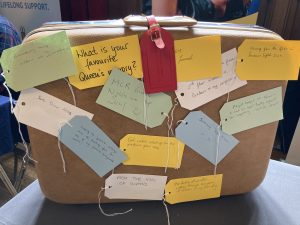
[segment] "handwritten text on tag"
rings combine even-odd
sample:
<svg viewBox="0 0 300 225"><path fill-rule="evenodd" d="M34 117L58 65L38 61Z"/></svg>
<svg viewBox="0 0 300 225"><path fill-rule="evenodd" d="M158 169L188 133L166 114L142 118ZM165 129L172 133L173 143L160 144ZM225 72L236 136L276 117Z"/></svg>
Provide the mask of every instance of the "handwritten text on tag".
<svg viewBox="0 0 300 225"><path fill-rule="evenodd" d="M165 190L166 201L171 204L205 199L216 198L220 197L222 184L222 179L223 175L221 173L217 175L201 176L199 177L183 178L171 180L167 183Z"/></svg>
<svg viewBox="0 0 300 225"><path fill-rule="evenodd" d="M145 96L143 82L132 77L121 71L117 69L114 69L111 74L108 80L104 86L96 102L101 105L116 112L140 123L145 125L145 124L151 128L158 126L162 124L166 117L163 113L168 114L172 106L171 97L163 93L154 94Z"/></svg>
<svg viewBox="0 0 300 225"><path fill-rule="evenodd" d="M237 53L236 49L232 49L222 54L222 77L210 78L208 79L198 80L187 82L179 82L177 91L175 92L181 106L187 109L192 110L205 104L225 94L243 86L247 84L247 81L242 81L237 77L235 73L235 69Z"/></svg>
<svg viewBox="0 0 300 225"><path fill-rule="evenodd" d="M111 72L113 68L118 68L123 71L134 77L139 78L142 76L142 71L140 51L139 43L137 35L133 35L93 43L77 46L72 48L73 56L78 68L78 73L69 77L70 83L80 89L84 89L99 86L104 84Z"/></svg>
<svg viewBox="0 0 300 225"><path fill-rule="evenodd" d="M131 199L152 200L163 200L164 188L167 180L167 176L148 175L140 174L113 174L105 180L105 196L111 199Z"/></svg>
<svg viewBox="0 0 300 225"><path fill-rule="evenodd" d="M77 115L87 116L87 117L92 120L93 114L83 110L44 92L34 88L30 88L32 89L23 90L20 95L17 103L14 109L14 113L19 122L20 122L37 129L55 136L57 136L59 130L62 125L68 121L73 117Z"/></svg>
<svg viewBox="0 0 300 225"><path fill-rule="evenodd" d="M187 145L206 159L213 164L216 165L228 154L232 151L232 150L239 142L236 138L222 131L219 125L201 111L193 111L195 112L190 112L187 116L175 130L177 138Z"/></svg>
<svg viewBox="0 0 300 225"><path fill-rule="evenodd" d="M237 67L236 72L240 79L247 80L297 80L299 71L300 61L300 41L282 40L245 40L238 49L238 54Z"/></svg>
<svg viewBox="0 0 300 225"><path fill-rule="evenodd" d="M149 166L162 167L179 168L180 166L184 148L184 144L175 138L171 137L151 136L147 135L129 134L120 140L120 149L124 151L128 155L128 159L122 163L125 165L132 165Z"/></svg>
<svg viewBox="0 0 300 225"><path fill-rule="evenodd" d="M5 74L7 83L9 87L16 91L20 91L66 77L72 73L76 73L76 67L74 63L69 41L65 31L40 38L18 46L4 50L1 57L1 65Z"/></svg>
<svg viewBox="0 0 300 225"><path fill-rule="evenodd" d="M222 130L230 134L233 134L262 125L283 119L282 102L282 90L281 86L276 88L272 89L252 95L229 102L224 104L220 111L220 115L222 124Z"/></svg>
<svg viewBox="0 0 300 225"><path fill-rule="evenodd" d="M61 131L59 136L59 140L71 150L95 171L98 175L102 177L117 166L122 162L127 159L126 155L121 151L107 135L88 118L84 116L76 116L73 118L61 128Z"/></svg>

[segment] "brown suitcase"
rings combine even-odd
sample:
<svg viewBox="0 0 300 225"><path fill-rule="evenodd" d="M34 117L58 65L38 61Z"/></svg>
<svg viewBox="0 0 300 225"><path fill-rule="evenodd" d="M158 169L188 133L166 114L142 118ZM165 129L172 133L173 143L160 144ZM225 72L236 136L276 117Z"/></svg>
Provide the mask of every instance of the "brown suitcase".
<svg viewBox="0 0 300 225"><path fill-rule="evenodd" d="M54 201L62 203L98 203L98 193L110 173L101 178L84 162L66 147L62 145L68 173L63 173L61 159L57 145L57 138L41 131L29 127L30 138L33 158L37 160L36 170L41 188L46 197ZM217 172L223 174L223 179L221 195L230 195L248 192L257 187L264 178L269 161L277 128L277 121L234 134L240 142L218 165ZM61 23L47 24L35 30L28 35L25 42L61 31L65 30L70 40L71 46L79 45L128 35L137 34L141 35L147 28L143 22L136 26L137 21L131 20L129 25L125 25L121 19L112 21L100 21L92 23ZM273 32L257 26L211 23L205 23L199 22L195 25L182 27L180 22L170 22L166 23L160 22L172 35L175 40L208 35L221 35L222 52L238 47L245 39L272 39L281 40L280 36ZM99 126L118 145L121 138L130 133L166 136L166 119L161 126L151 129L145 130L144 126L111 111L95 103L102 87L81 90L74 88L78 107L94 114L93 122ZM114 169L114 173L126 173L160 175L168 175L168 180L178 178L193 177L213 174L214 165L186 146L185 147L180 170L170 169L164 174L164 168L120 165ZM286 86L286 81L248 81L248 84L230 93L230 101L277 87L282 85L284 93ZM38 89L72 104L73 100L69 90L66 86L65 81L61 79L53 82L38 86ZM219 111L226 101L227 95L224 95L196 109L202 111L210 117L217 123L220 122ZM182 120L190 111L179 107L175 110L174 121ZM111 202L132 201L134 200L113 200L103 197L101 202ZM175 93L167 93L174 99Z"/></svg>

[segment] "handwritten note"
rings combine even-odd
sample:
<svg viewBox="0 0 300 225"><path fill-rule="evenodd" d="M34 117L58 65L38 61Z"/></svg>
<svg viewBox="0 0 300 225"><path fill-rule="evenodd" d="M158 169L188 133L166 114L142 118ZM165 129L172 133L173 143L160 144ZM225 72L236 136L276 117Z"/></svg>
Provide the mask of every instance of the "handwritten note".
<svg viewBox="0 0 300 225"><path fill-rule="evenodd" d="M92 120L93 114L83 110L44 92L34 88L33 88L22 91L14 109L14 113L19 122L55 136L57 136L59 130L62 125L68 121L73 117L77 115L87 116L87 117Z"/></svg>
<svg viewBox="0 0 300 225"><path fill-rule="evenodd" d="M233 149L239 142L236 138L231 135L225 133L221 131L219 125L201 111L193 111L195 112L190 112L187 116L175 130L176 134L176 138L180 140L192 149L198 153L210 162L216 166L226 155L230 153Z"/></svg>
<svg viewBox="0 0 300 225"><path fill-rule="evenodd" d="M175 51L176 63L177 81L182 82L196 80L213 77L220 77L222 73L221 62L221 40L220 36L203 36L205 37L200 37L175 41Z"/></svg>
<svg viewBox="0 0 300 225"><path fill-rule="evenodd" d="M238 56L237 67L236 71L240 79L247 80L297 80L299 71L300 61L300 41L269 40L245 40L238 49Z"/></svg>
<svg viewBox="0 0 300 225"><path fill-rule="evenodd" d="M69 123L62 126L61 131L59 135L59 140L65 145L86 163L92 169L100 176L102 177L117 166L122 162L127 159L126 155L119 149L109 137L88 118L84 116L74 116L69 122Z"/></svg>
<svg viewBox="0 0 300 225"><path fill-rule="evenodd" d="M282 90L281 86L276 88L272 89L252 95L232 101L228 102L221 108L220 113L223 131L232 134L236 133L259 126L283 119L282 102Z"/></svg>
<svg viewBox="0 0 300 225"><path fill-rule="evenodd" d="M3 51L1 59L1 64L9 87L16 91L20 91L26 89L56 80L67 76L71 73L76 73L76 67L73 61L69 40L65 31L37 39L32 41Z"/></svg>
<svg viewBox="0 0 300 225"><path fill-rule="evenodd" d="M163 93L154 94L150 95L144 95L144 89L143 82L132 77L121 71L114 68L108 80L104 86L96 102L101 105L116 112L125 116L142 124L146 124L151 128L158 126L162 124L166 117L163 113L167 113L168 114L172 106L171 97Z"/></svg>
<svg viewBox="0 0 300 225"><path fill-rule="evenodd" d="M163 200L164 188L167 180L167 176L148 175L140 174L113 174L105 180L105 187L109 187L105 189L105 196L110 199L130 199L151 200Z"/></svg>
<svg viewBox="0 0 300 225"><path fill-rule="evenodd" d="M222 77L211 78L202 80L198 80L189 82L178 82L178 86L177 91L175 91L177 97L179 101L181 106L187 109L192 110L205 104L225 94L243 86L247 84L247 81L242 81L236 76L235 72L235 68L237 56L237 52L236 49L232 49L222 54Z"/></svg>
<svg viewBox="0 0 300 225"><path fill-rule="evenodd" d="M72 48L73 56L78 68L78 73L74 75L74 72L69 78L70 83L79 89L84 89L99 86L105 83L113 68L117 68L137 78L142 78L142 71L139 41L137 35L133 35L93 43L77 46Z"/></svg>
<svg viewBox="0 0 300 225"><path fill-rule="evenodd" d="M162 167L179 168L180 166L184 148L184 144L175 138L171 137L167 137L153 136L133 134L128 134L120 140L120 149L124 151L129 159L123 162L124 165L134 165L147 166Z"/></svg>
<svg viewBox="0 0 300 225"><path fill-rule="evenodd" d="M198 177L184 178L170 180L167 184L165 188L165 198L168 203L172 204L191 201L207 199L216 198L220 197L222 184L222 180L223 174L219 174L217 175L202 176Z"/></svg>

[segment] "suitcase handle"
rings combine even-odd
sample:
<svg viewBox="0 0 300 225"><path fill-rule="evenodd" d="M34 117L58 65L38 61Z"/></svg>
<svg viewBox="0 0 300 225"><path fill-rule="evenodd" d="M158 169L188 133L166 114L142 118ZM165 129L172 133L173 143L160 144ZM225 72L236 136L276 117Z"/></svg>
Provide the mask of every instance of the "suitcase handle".
<svg viewBox="0 0 300 225"><path fill-rule="evenodd" d="M192 26L198 23L197 22L195 19L186 16L182 16L164 17L156 17L155 15L155 18L160 26L176 27L181 26ZM148 22L146 18L146 16L136 15L130 15L126 17L123 20L126 25L144 26L148 26Z"/></svg>

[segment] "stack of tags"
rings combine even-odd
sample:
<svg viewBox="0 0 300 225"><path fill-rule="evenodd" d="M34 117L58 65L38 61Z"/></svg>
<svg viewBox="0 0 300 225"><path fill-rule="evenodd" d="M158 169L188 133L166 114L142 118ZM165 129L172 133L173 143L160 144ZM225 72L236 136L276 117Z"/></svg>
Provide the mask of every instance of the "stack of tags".
<svg viewBox="0 0 300 225"><path fill-rule="evenodd" d="M22 91L14 110L15 117L22 123L54 136L85 163L99 176L105 179L105 196L109 199L164 200L170 204L218 197L221 195L223 174L214 173L193 177L181 177L180 170L187 146L209 162L214 168L231 153L240 142L234 134L283 119L282 106L282 86L229 101L229 92L244 88L247 84L247 80L297 80L299 68L299 41L259 40L245 40L238 49L234 49L221 53L221 37L216 35L179 40L175 40L168 50L168 55L174 51L176 64L177 88L175 92L181 107L187 109L185 118L177 118L178 122L174 133L173 128L175 107L177 103L173 105L171 95L163 93L146 94L143 80L143 70L139 40L137 35L127 36L71 47L66 32L60 32L4 51L1 58L1 63L8 86L16 91ZM73 105L33 87L68 77L70 84L80 90L91 88L99 88L99 94L94 103L99 107L103 107L150 130L162 126L169 135L159 136L145 130L146 134L125 133L116 144L105 131L92 121L94 115L75 106L75 97ZM115 167L136 166L178 169L178 179L168 179L167 172L164 176L149 174L135 174L121 173L108 175ZM200 110L200 107L222 96L228 95L220 110L220 121L216 121Z"/></svg>

